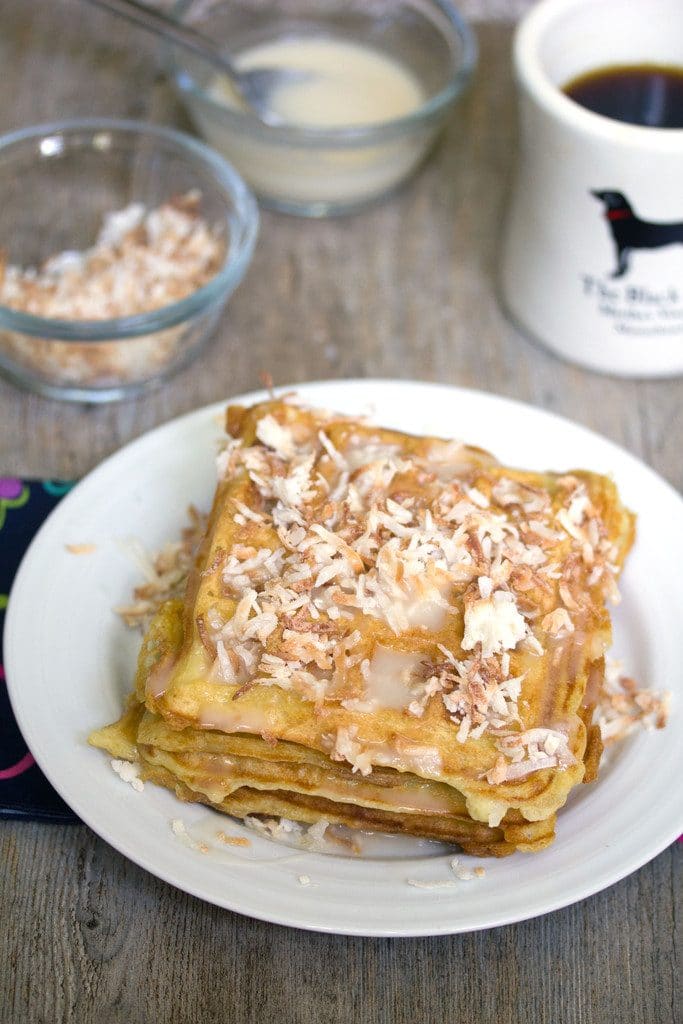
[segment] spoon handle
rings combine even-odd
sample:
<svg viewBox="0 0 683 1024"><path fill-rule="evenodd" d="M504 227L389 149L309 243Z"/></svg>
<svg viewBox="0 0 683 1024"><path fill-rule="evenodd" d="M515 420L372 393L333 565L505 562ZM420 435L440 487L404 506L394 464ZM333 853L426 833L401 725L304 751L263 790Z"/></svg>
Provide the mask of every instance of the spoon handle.
<svg viewBox="0 0 683 1024"><path fill-rule="evenodd" d="M137 26L195 53L215 65L233 79L237 79L237 73L229 60L213 42L191 28L152 8L133 0L87 0L93 5L104 9L111 13L121 16Z"/></svg>

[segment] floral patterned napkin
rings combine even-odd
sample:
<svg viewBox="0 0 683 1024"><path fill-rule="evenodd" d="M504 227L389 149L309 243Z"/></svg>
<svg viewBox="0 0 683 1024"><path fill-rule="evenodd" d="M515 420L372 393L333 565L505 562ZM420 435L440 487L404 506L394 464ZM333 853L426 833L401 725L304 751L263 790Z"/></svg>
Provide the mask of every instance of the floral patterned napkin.
<svg viewBox="0 0 683 1024"><path fill-rule="evenodd" d="M50 480L23 480L12 477L0 477L0 818L30 819L64 823L77 822L77 818L57 794L37 766L25 743L14 718L6 689L2 647L5 614L11 585L24 553L41 523L73 484Z"/></svg>

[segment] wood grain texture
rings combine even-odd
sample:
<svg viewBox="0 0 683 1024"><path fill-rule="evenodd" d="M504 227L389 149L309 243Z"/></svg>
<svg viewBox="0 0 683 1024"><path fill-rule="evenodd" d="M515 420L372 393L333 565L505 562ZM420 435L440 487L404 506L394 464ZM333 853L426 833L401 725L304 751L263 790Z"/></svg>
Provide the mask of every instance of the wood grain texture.
<svg viewBox="0 0 683 1024"><path fill-rule="evenodd" d="M462 937L410 940L365 940L317 935L271 926L210 907L158 881L117 854L85 828L4 823L0 827L0 1023L180 1022L421 1024L431 1022L594 1024L675 1024L681 1003L681 849L671 848L627 880L578 905L527 923ZM683 488L683 384L626 382L596 376L563 363L525 339L505 320L494 298L497 245L515 139L514 99L509 70L510 26L484 21L477 26L482 56L476 83L454 115L445 139L414 182L387 203L351 219L314 223L264 213L254 264L226 312L214 343L201 359L158 392L111 407L68 406L21 393L0 381L0 467L5 472L67 477L80 475L128 440L176 414L257 385L260 371L269 371L277 383L319 378L381 375L436 380L495 391L550 408L598 430L637 453L679 488ZM187 124L157 72L154 45L77 0L3 0L0 6L1 130L54 117L101 113ZM470 0L469 12L505 9Z"/></svg>

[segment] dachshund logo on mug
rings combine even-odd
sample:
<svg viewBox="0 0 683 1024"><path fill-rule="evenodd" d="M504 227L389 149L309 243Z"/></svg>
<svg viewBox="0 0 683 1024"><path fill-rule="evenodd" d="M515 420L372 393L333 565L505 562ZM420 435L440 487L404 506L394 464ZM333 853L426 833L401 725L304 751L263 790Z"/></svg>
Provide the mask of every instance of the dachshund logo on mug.
<svg viewBox="0 0 683 1024"><path fill-rule="evenodd" d="M621 192L613 191L591 190L591 194L604 204L606 217L616 249L617 266L610 276L616 278L624 276L629 269L631 254L634 249L654 249L675 244L683 244L683 222L673 223L645 221L634 212L630 203Z"/></svg>

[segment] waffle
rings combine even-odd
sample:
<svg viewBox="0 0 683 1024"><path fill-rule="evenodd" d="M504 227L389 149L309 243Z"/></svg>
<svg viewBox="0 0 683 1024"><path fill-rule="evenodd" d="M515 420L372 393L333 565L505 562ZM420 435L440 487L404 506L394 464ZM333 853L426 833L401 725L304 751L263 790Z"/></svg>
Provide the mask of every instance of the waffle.
<svg viewBox="0 0 683 1024"><path fill-rule="evenodd" d="M321 821L445 840L481 856L542 849L553 840L556 813L574 786L595 777L601 749L598 731L590 724L612 631L606 602L617 599L616 580L634 536L634 521L609 478L585 471L536 473L504 467L482 450L442 439L413 436L275 399L250 408L228 408L228 440L218 459L219 486L183 599L165 602L147 631L140 655L134 694L122 720L93 734L90 741L117 757L140 762L143 777L174 790L181 799L198 801L235 816L282 816L309 823Z"/></svg>

